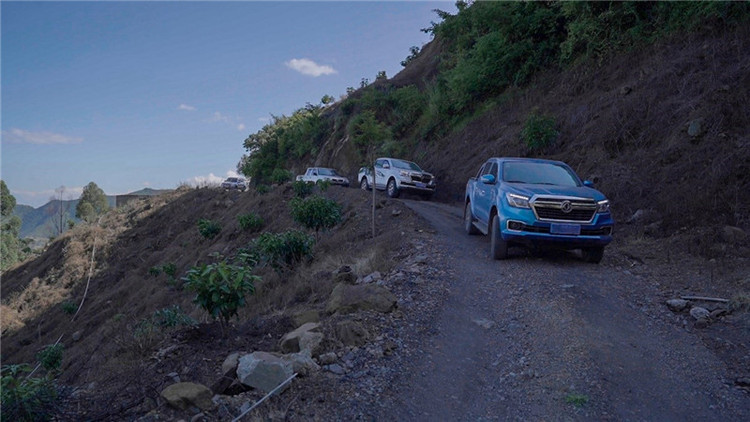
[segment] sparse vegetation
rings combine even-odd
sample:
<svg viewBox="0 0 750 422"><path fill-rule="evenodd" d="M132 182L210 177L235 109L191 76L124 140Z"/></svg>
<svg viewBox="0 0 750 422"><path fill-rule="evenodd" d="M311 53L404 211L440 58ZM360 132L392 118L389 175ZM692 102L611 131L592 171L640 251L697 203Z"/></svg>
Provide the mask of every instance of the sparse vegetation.
<svg viewBox="0 0 750 422"><path fill-rule="evenodd" d="M221 225L217 222L213 221L209 219L200 219L198 222L198 226L199 232L203 237L208 239L212 239L220 233L221 229Z"/></svg>
<svg viewBox="0 0 750 422"><path fill-rule="evenodd" d="M535 111L528 115L520 135L522 142L532 151L543 149L553 144L559 134L555 128L555 121L554 117L542 114Z"/></svg>
<svg viewBox="0 0 750 422"><path fill-rule="evenodd" d="M330 188L331 184L330 180L326 179L321 179L316 181L315 185L319 188L321 192L325 192Z"/></svg>
<svg viewBox="0 0 750 422"><path fill-rule="evenodd" d="M259 216L253 213L246 214L238 215L238 222L240 227L244 230L254 232L260 230L264 223L263 219Z"/></svg>
<svg viewBox="0 0 750 422"><path fill-rule="evenodd" d="M255 241L252 249L257 250L261 260L278 271L282 271L291 267L306 258L312 256L312 249L315 243L315 239L311 236L299 230L292 230L285 232L276 234L267 232L260 235Z"/></svg>
<svg viewBox="0 0 750 422"><path fill-rule="evenodd" d="M330 229L340 222L342 218L341 213L341 206L334 201L316 195L305 199L295 198L290 202L293 219L304 226L317 232L322 229Z"/></svg>
<svg viewBox="0 0 750 422"><path fill-rule="evenodd" d="M572 404L576 407L582 407L588 403L589 399L588 395L572 393L566 396L565 399L566 403Z"/></svg>
<svg viewBox="0 0 750 422"><path fill-rule="evenodd" d="M49 375L41 377L29 377L32 368L27 364L3 366L1 371L2 381L1 397L2 407L2 415L4 420L25 421L40 421L51 420L57 404L57 390L54 378Z"/></svg>
<svg viewBox="0 0 750 422"><path fill-rule="evenodd" d="M63 312L70 315L74 314L77 310L79 306L74 303L66 301L62 305Z"/></svg>
<svg viewBox="0 0 750 422"><path fill-rule="evenodd" d="M45 346L36 356L41 365L46 371L51 372L58 371L62 362L64 347L65 346L61 343Z"/></svg>
<svg viewBox="0 0 750 422"><path fill-rule="evenodd" d="M315 186L315 183L299 180L292 182L292 185L295 195L300 198L304 198L312 193Z"/></svg>
<svg viewBox="0 0 750 422"><path fill-rule="evenodd" d="M261 278L251 274L252 268L232 265L223 260L212 264L204 264L191 268L183 279L187 289L197 293L193 301L206 311L212 318L220 320L223 326L229 323L230 319L237 315L239 309L245 306L246 302L245 295L254 293L255 289L254 284Z"/></svg>

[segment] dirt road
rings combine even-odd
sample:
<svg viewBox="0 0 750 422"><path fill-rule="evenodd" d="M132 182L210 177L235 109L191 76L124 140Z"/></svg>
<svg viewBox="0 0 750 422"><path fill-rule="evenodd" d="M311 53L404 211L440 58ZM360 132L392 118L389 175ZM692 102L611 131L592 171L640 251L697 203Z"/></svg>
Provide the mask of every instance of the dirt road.
<svg viewBox="0 0 750 422"><path fill-rule="evenodd" d="M749 420L750 398L732 385L725 366L659 302L652 281L608 265L607 256L601 265L586 264L577 255L566 253L536 257L521 249L512 249L509 261L494 261L489 258L489 244L486 236L469 236L463 233L460 208L432 202L404 200L404 204L428 220L436 230L435 241L447 259L433 263L448 274L449 293L431 331L416 341L423 345L419 358L410 362L371 414L379 420L432 420L637 420Z"/></svg>

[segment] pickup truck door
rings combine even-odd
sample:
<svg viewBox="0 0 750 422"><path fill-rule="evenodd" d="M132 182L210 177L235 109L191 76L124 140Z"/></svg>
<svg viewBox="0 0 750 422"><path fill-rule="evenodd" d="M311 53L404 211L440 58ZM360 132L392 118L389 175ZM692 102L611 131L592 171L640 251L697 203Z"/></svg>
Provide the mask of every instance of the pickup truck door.
<svg viewBox="0 0 750 422"><path fill-rule="evenodd" d="M383 173L383 169L386 164L390 166L387 160L381 159L375 161L375 166L374 183L373 183L376 188L380 188L385 189L385 182L386 184L385 174Z"/></svg>
<svg viewBox="0 0 750 422"><path fill-rule="evenodd" d="M496 190L498 168L497 163L492 163L483 167L482 173L476 182L474 200L475 201L474 212L475 217L483 224L490 225L489 214L491 208L494 203L497 189ZM486 175L493 175L495 178L495 182L491 184L484 183L481 178Z"/></svg>

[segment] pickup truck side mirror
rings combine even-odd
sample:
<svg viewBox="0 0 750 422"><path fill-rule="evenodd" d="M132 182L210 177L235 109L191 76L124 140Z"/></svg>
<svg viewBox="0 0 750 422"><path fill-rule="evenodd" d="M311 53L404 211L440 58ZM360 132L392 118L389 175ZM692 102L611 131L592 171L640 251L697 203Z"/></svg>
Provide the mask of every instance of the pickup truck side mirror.
<svg viewBox="0 0 750 422"><path fill-rule="evenodd" d="M494 175L490 174L487 174L480 177L481 182L485 184L494 184L496 180L495 179Z"/></svg>
<svg viewBox="0 0 750 422"><path fill-rule="evenodd" d="M584 186L592 188L594 187L594 183L592 181L588 180L584 180L583 183Z"/></svg>

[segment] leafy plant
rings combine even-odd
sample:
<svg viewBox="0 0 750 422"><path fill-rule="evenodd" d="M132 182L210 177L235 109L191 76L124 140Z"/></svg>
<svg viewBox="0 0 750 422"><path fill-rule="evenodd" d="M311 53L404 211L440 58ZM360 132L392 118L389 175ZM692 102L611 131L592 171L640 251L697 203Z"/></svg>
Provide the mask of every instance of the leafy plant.
<svg viewBox="0 0 750 422"><path fill-rule="evenodd" d="M163 265L162 264L161 270L166 274L171 277L175 277L177 268L175 264L173 263L168 263Z"/></svg>
<svg viewBox="0 0 750 422"><path fill-rule="evenodd" d="M151 318L154 323L159 326L164 327L189 326L198 324L195 320L186 314L182 310L179 305L174 305L170 307L155 311Z"/></svg>
<svg viewBox="0 0 750 422"><path fill-rule="evenodd" d="M282 184L292 179L293 174L289 171L281 168L275 168L271 174L271 182L278 184Z"/></svg>
<svg viewBox="0 0 750 422"><path fill-rule="evenodd" d="M589 399L588 395L572 393L567 395L565 399L566 403L572 404L576 407L582 407L588 403Z"/></svg>
<svg viewBox="0 0 750 422"><path fill-rule="evenodd" d="M155 277L159 276L161 272L161 268L157 266L151 266L148 271L150 275Z"/></svg>
<svg viewBox="0 0 750 422"><path fill-rule="evenodd" d="M299 180L292 182L292 185L294 192L297 197L303 198L311 194L315 185L311 182Z"/></svg>
<svg viewBox="0 0 750 422"><path fill-rule="evenodd" d="M268 185L260 184L256 186L256 192L261 195L264 194L268 193L270 189Z"/></svg>
<svg viewBox="0 0 750 422"><path fill-rule="evenodd" d="M203 237L209 239L213 239L221 231L221 227L219 223L208 219L200 219L198 222L198 228L200 233Z"/></svg>
<svg viewBox="0 0 750 422"><path fill-rule="evenodd" d="M249 214L238 215L238 222L240 226L243 230L256 231L262 227L264 223L263 219L259 216L253 213L247 213Z"/></svg>
<svg viewBox="0 0 750 422"><path fill-rule="evenodd" d="M317 232L322 229L330 229L341 221L341 206L333 200L331 200L318 196L313 196L305 199L295 198L290 202L292 215L293 219L304 226Z"/></svg>
<svg viewBox="0 0 750 422"><path fill-rule="evenodd" d="M59 370L62 361L64 346L62 343L52 345L48 345L35 355L39 361L44 369L48 371L55 371Z"/></svg>
<svg viewBox="0 0 750 422"><path fill-rule="evenodd" d="M321 192L325 192L330 188L331 184L330 180L326 179L321 179L316 182L316 184Z"/></svg>
<svg viewBox="0 0 750 422"><path fill-rule="evenodd" d="M232 317L237 315L239 309L246 305L245 296L255 292L254 282L260 281L260 277L250 274L252 268L232 265L223 260L212 264L204 264L190 269L184 279L186 288L197 293L193 301L204 309L212 318L221 320L222 326L227 324Z"/></svg>
<svg viewBox="0 0 750 422"><path fill-rule="evenodd" d="M62 305L63 312L67 314L73 314L77 311L78 307L79 306L74 303L65 301Z"/></svg>
<svg viewBox="0 0 750 422"><path fill-rule="evenodd" d="M0 394L2 406L2 416L4 420L27 421L39 421L52 419L57 400L57 390L55 380L49 376L43 377L30 377L26 374L31 372L30 366L26 364L20 365L6 365L0 370L1 380L1 390Z"/></svg>
<svg viewBox="0 0 750 422"><path fill-rule="evenodd" d="M255 240L253 249L257 251L259 258L278 271L288 268L299 262L305 258L311 256L313 247L315 243L315 238L299 230L291 230L286 232L276 234L267 232L263 233Z"/></svg>
<svg viewBox="0 0 750 422"><path fill-rule="evenodd" d="M558 133L555 128L555 121L554 117L540 114L533 112L528 116L521 133L521 140L532 150L537 150L549 146L556 140Z"/></svg>

